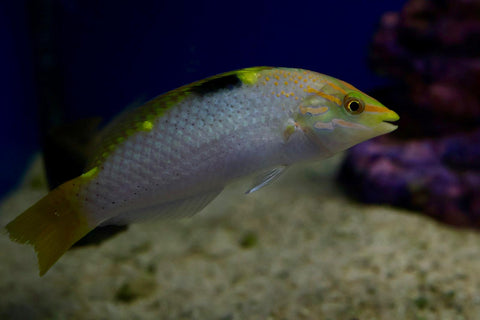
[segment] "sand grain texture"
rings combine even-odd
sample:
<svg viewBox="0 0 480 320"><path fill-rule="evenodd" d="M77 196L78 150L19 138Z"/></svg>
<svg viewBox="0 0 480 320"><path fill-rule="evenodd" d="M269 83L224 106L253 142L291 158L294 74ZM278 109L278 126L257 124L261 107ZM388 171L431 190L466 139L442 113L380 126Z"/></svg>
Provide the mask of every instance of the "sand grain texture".
<svg viewBox="0 0 480 320"><path fill-rule="evenodd" d="M274 184L251 195L244 195L245 184L239 183L231 187L200 214L191 219L176 221L158 221L135 225L126 232L98 246L69 251L43 278L39 277L32 247L12 243L4 234L0 234L0 319L207 319L211 320L270 319L480 319L480 234L446 227L427 218L399 209L354 203L340 191L333 179L341 158L337 157L318 164L293 168ZM4 199L0 207L0 225L4 224L47 192L40 160L33 164L20 188Z"/></svg>

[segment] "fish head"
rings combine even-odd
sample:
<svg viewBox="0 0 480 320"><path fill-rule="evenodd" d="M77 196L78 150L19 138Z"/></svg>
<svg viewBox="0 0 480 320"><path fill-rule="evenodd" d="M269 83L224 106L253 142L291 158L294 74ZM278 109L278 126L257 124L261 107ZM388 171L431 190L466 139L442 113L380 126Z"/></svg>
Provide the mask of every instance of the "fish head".
<svg viewBox="0 0 480 320"><path fill-rule="evenodd" d="M328 77L328 81L315 87L309 87L299 105L295 120L306 135L329 154L333 154L344 150L354 145L377 136L394 131L398 127L393 122L399 120L398 114L384 106L380 102L343 81Z"/></svg>

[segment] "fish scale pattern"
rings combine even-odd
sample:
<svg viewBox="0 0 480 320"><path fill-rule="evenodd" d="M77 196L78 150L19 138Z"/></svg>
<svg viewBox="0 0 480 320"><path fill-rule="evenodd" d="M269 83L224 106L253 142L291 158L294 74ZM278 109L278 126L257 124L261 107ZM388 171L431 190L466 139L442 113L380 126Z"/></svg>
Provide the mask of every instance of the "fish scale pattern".
<svg viewBox="0 0 480 320"><path fill-rule="evenodd" d="M104 220L119 214L144 207L150 207L156 203L176 200L214 189L221 188L231 179L270 166L277 165L281 158L283 140L282 135L282 128L289 118L294 108L293 104L299 104L293 99L289 99L289 104L284 103L285 97L267 94L265 90L253 90L252 86L243 86L232 90L228 89L202 96L192 94L153 122L152 131L140 131L126 141L112 153L104 163L95 183L88 187L89 198L97 200L87 203L87 209L91 212L105 212Z"/></svg>

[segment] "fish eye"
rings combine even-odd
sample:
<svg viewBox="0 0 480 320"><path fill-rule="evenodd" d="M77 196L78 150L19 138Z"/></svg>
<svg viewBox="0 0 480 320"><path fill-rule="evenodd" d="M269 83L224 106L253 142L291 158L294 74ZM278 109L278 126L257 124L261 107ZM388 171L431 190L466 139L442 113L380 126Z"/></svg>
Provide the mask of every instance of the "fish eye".
<svg viewBox="0 0 480 320"><path fill-rule="evenodd" d="M357 114L359 114L363 112L365 108L363 101L357 98L346 96L344 100L344 107L348 113L356 115Z"/></svg>

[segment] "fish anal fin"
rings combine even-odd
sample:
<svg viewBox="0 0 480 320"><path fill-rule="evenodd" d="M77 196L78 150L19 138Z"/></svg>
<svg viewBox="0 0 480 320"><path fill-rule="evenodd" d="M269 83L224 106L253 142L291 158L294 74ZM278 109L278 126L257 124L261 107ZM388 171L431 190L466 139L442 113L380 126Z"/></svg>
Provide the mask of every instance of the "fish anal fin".
<svg viewBox="0 0 480 320"><path fill-rule="evenodd" d="M60 257L77 241L90 231L95 226L90 226L79 202L75 196L78 191L80 178L76 178L65 183L52 191L43 198L12 221L6 227L10 239L18 243L29 244L33 246L37 255L40 276L43 276Z"/></svg>
<svg viewBox="0 0 480 320"><path fill-rule="evenodd" d="M135 222L166 218L171 219L178 219L192 216L200 211L209 204L212 200L216 198L223 188L221 189L217 189L189 197L168 202L161 203L127 211L102 223L101 226L116 225L127 225Z"/></svg>

